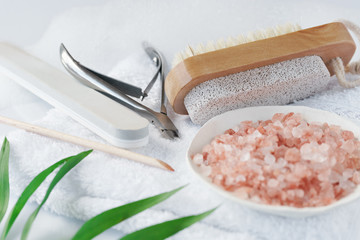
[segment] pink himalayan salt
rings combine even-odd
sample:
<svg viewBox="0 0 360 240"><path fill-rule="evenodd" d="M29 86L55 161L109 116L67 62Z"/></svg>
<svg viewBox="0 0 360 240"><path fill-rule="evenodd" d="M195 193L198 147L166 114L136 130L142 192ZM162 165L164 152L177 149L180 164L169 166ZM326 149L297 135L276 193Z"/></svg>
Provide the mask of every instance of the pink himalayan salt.
<svg viewBox="0 0 360 240"><path fill-rule="evenodd" d="M238 197L256 202L275 205L284 205L296 207L311 207L327 205L351 193L360 182L360 143L351 131L341 130L340 126L330 125L323 123L307 123L300 114L288 113L289 114L275 113L271 120L253 122L249 121L243 121L236 128L228 129L225 133L214 138L211 143L204 147L202 153L195 154L192 158L202 174L210 178L213 183L233 193Z"/></svg>

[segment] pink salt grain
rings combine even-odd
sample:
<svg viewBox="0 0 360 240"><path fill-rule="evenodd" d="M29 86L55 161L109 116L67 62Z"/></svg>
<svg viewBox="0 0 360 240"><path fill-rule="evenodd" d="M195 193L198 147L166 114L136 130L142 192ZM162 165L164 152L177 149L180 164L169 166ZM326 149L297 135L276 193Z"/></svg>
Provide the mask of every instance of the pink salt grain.
<svg viewBox="0 0 360 240"><path fill-rule="evenodd" d="M195 154L192 158L193 162L199 167L199 172L210 179L213 183L231 192L236 196L243 199L273 205L284 205L296 207L313 207L327 205L340 199L353 192L357 184L360 184L360 143L351 131L343 130L338 126L321 123L307 123L299 113L275 113L271 120L253 122L249 121L244 121L234 128L228 129L225 133L214 138L210 144L204 146L202 153Z"/></svg>

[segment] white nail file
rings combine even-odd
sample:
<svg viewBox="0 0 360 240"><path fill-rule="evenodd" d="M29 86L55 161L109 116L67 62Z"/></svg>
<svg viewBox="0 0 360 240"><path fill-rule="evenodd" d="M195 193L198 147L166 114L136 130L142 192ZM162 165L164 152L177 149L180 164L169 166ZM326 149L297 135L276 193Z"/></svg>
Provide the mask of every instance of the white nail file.
<svg viewBox="0 0 360 240"><path fill-rule="evenodd" d="M125 148L132 148L144 146L148 143L148 129L149 121L134 112L96 91L82 84L72 77L64 72L12 45L7 43L0 43L0 74L5 75L55 107L63 111L77 121L91 130L95 133L103 138L113 145Z"/></svg>

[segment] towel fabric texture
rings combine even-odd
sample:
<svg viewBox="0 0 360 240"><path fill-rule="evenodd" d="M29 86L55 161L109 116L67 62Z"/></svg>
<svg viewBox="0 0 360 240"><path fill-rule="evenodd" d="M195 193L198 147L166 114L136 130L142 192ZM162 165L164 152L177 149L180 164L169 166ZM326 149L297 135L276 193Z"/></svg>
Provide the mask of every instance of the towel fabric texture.
<svg viewBox="0 0 360 240"><path fill-rule="evenodd" d="M214 193L191 173L185 161L186 150L199 127L191 122L187 116L176 115L168 106L169 114L180 131L181 137L177 140L162 139L156 127L150 126L150 140L147 146L132 150L137 152L164 160L177 170L172 173L95 151L76 167L57 185L45 206L49 210L59 214L84 220L110 208L189 184L188 186L166 201L116 226L121 233L125 234L150 225L175 218L199 213L220 206L215 212L203 221L176 235L171 239L330 239L360 239L360 200L322 215L299 219L280 217L249 210ZM355 16L353 21L360 22L360 18L355 19L357 11L350 8L339 9L330 3L307 1L299 2L295 5L285 1L258 1L247 5L248 1L228 1L225 6L215 1L186 1L192 8L186 8L184 3L143 1L143 6L139 2L121 1L86 8L74 9L56 17L42 39L34 46L30 46L27 50L47 61L61 68L56 51L52 53L48 49L57 49L60 42L64 42L74 57L89 67L144 88L154 72L154 66L140 47L141 40L147 40L163 51L166 59L170 60L172 55L189 41L199 42L209 39L241 33L245 31L298 19L302 20L305 25L314 25L331 21L337 17ZM18 130L7 135L11 145L10 177L13 194L19 195L32 178L51 164L63 158L80 152L87 149L78 146ZM360 88L342 89L333 77L325 91L293 104L312 107L334 112L360 124ZM35 123L39 125L92 140L104 142L101 138L58 110L52 108L44 118ZM157 83L144 103L153 108L159 107L159 84ZM34 195L32 201L41 202L51 178L49 178ZM27 92L9 82L6 84L25 96L22 102L28 101ZM233 23L239 27L223 27ZM120 52L125 54L126 58L118 56ZM124 59L115 65L119 58ZM31 105L22 109L31 109ZM9 99L7 104L14 104Z"/></svg>

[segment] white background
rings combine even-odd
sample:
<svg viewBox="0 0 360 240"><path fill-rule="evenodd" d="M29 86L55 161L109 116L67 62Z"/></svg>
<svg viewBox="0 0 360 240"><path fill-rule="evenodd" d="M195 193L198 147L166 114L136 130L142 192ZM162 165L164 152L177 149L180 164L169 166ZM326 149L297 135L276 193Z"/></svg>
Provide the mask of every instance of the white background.
<svg viewBox="0 0 360 240"><path fill-rule="evenodd" d="M0 41L6 41L11 42L21 47L26 47L37 43L47 29L53 18L70 9L86 6L96 6L105 4L107 1L97 1L93 0L81 1L73 1L69 0L55 1L44 0L32 1L10 1L0 0ZM292 20L298 21L306 26L315 25L319 23L324 23L328 20L333 20L339 17L347 17L343 12L344 9L352 9L360 15L360 1L304 1L298 9L296 9L296 3L288 3L291 1L275 1L279 6L279 16L273 16L273 22L276 23L277 18L282 18L281 14L287 15L283 18L287 21ZM41 211L31 230L31 239L67 239L71 237L81 225L80 221L75 220L55 215L46 211ZM16 108L10 100L8 105L0 104L0 114L16 118L20 120L32 121L41 118L51 106L36 97L29 94L29 104L21 108ZM9 236L9 239L18 239L20 233L25 219L36 206L31 204L24 209ZM248 0L238 4L244 4L244 8L254 9L272 7L273 1L258 3ZM251 27L264 25L268 27L268 24L261 24L262 15L254 11L254 18ZM116 230L111 230L101 236L100 239L117 239L118 237ZM311 11L311 4L317 5L316 11L312 18L302 18L302 11L307 17ZM0 126L0 135L5 135L11 128ZM329 6L332 11L321 11L318 5ZM289 5L293 12L298 12L292 19L291 14L287 13ZM0 88L0 94L4 91L10 91L3 84ZM24 96L13 96L15 103L17 97L18 99ZM232 23L228 21L229 27L235 28ZM119 15L126 14L119 9ZM138 34L137 29L133 29L134 34ZM360 18L356 16L348 16L351 18ZM131 18L131 13L125 13ZM304 8L308 3L309 9ZM215 19L215 21L221 21L221 19ZM210 32L212 26L208 26ZM11 199L12 205L15 199ZM167 37L165 32L163 38ZM158 6L161 7L160 0ZM126 33L131 35L131 31Z"/></svg>

